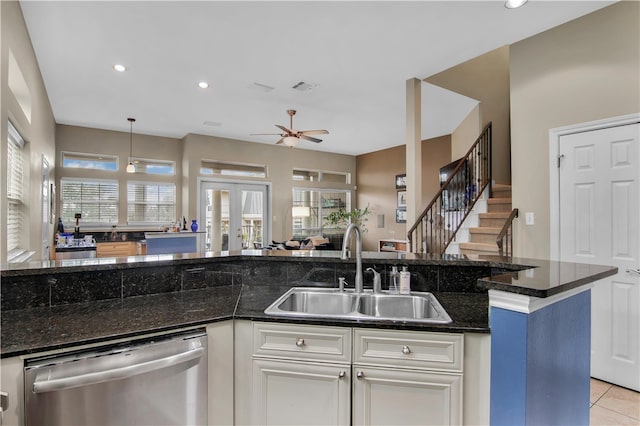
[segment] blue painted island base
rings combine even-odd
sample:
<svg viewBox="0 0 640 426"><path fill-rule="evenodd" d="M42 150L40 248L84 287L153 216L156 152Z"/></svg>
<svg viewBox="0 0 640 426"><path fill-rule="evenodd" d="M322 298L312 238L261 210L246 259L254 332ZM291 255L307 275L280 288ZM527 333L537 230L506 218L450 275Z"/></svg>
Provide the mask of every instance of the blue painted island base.
<svg viewBox="0 0 640 426"><path fill-rule="evenodd" d="M490 425L589 425L591 296L590 287L583 287L562 297L542 299L498 291L490 290L491 366Z"/></svg>

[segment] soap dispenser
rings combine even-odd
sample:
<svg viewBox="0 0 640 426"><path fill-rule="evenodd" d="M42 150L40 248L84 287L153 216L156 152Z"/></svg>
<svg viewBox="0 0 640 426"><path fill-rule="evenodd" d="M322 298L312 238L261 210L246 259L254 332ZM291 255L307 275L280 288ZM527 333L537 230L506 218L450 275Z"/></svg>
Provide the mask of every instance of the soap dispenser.
<svg viewBox="0 0 640 426"><path fill-rule="evenodd" d="M410 273L407 266L403 266L401 271L399 275L400 275L400 291L399 289L400 294L410 294Z"/></svg>

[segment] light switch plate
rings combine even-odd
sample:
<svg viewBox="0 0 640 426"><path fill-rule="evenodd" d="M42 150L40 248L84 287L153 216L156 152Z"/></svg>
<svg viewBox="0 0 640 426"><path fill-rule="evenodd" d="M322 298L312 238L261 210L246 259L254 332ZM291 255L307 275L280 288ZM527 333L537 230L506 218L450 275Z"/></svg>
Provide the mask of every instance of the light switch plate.
<svg viewBox="0 0 640 426"><path fill-rule="evenodd" d="M533 212L526 212L525 217L525 221L526 225L534 225L535 221Z"/></svg>

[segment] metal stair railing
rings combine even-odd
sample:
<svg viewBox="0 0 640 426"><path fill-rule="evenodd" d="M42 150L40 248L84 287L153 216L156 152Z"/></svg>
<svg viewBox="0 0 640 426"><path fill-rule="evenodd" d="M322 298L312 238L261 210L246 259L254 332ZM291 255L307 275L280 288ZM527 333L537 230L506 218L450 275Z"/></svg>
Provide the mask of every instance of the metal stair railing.
<svg viewBox="0 0 640 426"><path fill-rule="evenodd" d="M517 208L512 210L510 215L506 221L496 239L496 243L498 247L499 256L509 259L513 256L513 223L514 219L518 217L519 212Z"/></svg>
<svg viewBox="0 0 640 426"><path fill-rule="evenodd" d="M467 153L460 161L448 179L442 185L438 192L420 215L407 233L408 251L415 253L436 253L443 254L462 224L485 189L492 179L491 160L491 121L484 128L479 136Z"/></svg>

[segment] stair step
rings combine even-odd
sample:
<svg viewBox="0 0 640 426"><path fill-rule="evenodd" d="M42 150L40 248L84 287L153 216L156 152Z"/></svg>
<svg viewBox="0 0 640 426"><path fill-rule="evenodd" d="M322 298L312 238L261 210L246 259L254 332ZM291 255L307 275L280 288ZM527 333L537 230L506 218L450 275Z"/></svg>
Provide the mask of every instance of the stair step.
<svg viewBox="0 0 640 426"><path fill-rule="evenodd" d="M499 184L495 184L493 185L492 186L492 194L496 197L511 197L511 185Z"/></svg>
<svg viewBox="0 0 640 426"><path fill-rule="evenodd" d="M489 212L502 212L506 211L511 212L511 198L498 198L492 197L487 200L488 204L487 208Z"/></svg>
<svg viewBox="0 0 640 426"><path fill-rule="evenodd" d="M480 227L497 227L502 228L504 225L510 214L510 211L506 211L502 212L479 213L479 223Z"/></svg>
<svg viewBox="0 0 640 426"><path fill-rule="evenodd" d="M466 254L468 250L471 254L498 254L498 249L497 244L493 243L494 244L476 243L470 242L472 243L460 243L459 246L461 253Z"/></svg>
<svg viewBox="0 0 640 426"><path fill-rule="evenodd" d="M470 238L470 242L477 243L492 244L496 244L496 239L502 228L496 227L480 227L476 228L469 228Z"/></svg>

